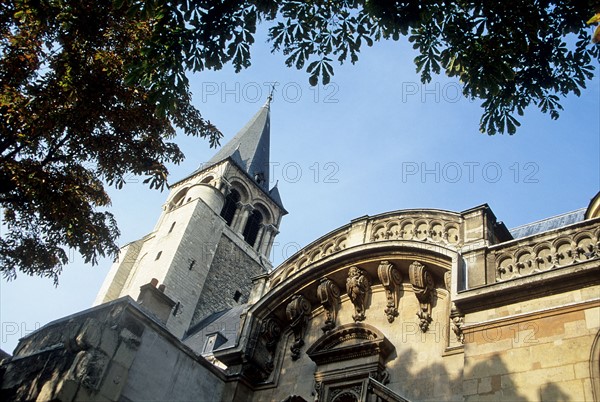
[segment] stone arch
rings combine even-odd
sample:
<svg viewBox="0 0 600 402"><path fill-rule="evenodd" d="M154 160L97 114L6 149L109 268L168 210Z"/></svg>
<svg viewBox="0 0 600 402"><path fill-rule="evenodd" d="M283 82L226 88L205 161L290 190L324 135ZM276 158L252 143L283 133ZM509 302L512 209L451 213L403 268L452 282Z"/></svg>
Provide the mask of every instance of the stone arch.
<svg viewBox="0 0 600 402"><path fill-rule="evenodd" d="M309 262L313 262L317 260L321 257L321 250L319 249L315 249L317 250L312 251L309 257Z"/></svg>
<svg viewBox="0 0 600 402"><path fill-rule="evenodd" d="M263 223L266 225L270 224L274 224L274 215L270 208L266 205L263 203L259 201L254 201L253 204L254 208L260 212L263 218Z"/></svg>
<svg viewBox="0 0 600 402"><path fill-rule="evenodd" d="M442 240L443 235L444 231L444 226L442 222L438 220L432 220L429 225L429 236L432 240L437 242Z"/></svg>
<svg viewBox="0 0 600 402"><path fill-rule="evenodd" d="M220 215L226 222L228 226L232 225L236 212L238 208L238 203L240 202L241 196L236 189L232 189L229 193L225 198L225 201L221 210Z"/></svg>
<svg viewBox="0 0 600 402"><path fill-rule="evenodd" d="M250 202L251 196L250 197L251 192L247 185L243 182L243 180L236 177L234 177L229 180L231 185L231 189L235 189L240 195L240 202L246 204Z"/></svg>
<svg viewBox="0 0 600 402"><path fill-rule="evenodd" d="M303 258L299 260L298 265L298 269L301 269L307 266L309 262L308 258L307 257L303 257Z"/></svg>
<svg viewBox="0 0 600 402"><path fill-rule="evenodd" d="M169 203L168 210L170 211L182 205L185 201L185 196L186 196L189 189L189 187L185 187L177 192L175 194Z"/></svg>
<svg viewBox="0 0 600 402"><path fill-rule="evenodd" d="M413 238L413 233L415 226L414 221L411 219L403 219L400 226L402 235L400 239L409 240Z"/></svg>
<svg viewBox="0 0 600 402"><path fill-rule="evenodd" d="M452 244L457 244L460 240L460 230L458 226L454 223L448 223L444 225L444 230L447 235L447 241Z"/></svg>
<svg viewBox="0 0 600 402"><path fill-rule="evenodd" d="M502 280L511 278L514 274L514 258L511 254L507 253L503 253L497 257L496 261L497 279Z"/></svg>
<svg viewBox="0 0 600 402"><path fill-rule="evenodd" d="M544 241L534 246L533 249L535 255L535 259L536 269L540 271L544 271L552 268L552 264L551 266L552 260L552 249L551 251L552 245L548 242Z"/></svg>
<svg viewBox="0 0 600 402"><path fill-rule="evenodd" d="M250 213L242 234L246 242L250 245L254 247L258 239L259 230L262 225L264 221L264 217L258 209L256 209Z"/></svg>
<svg viewBox="0 0 600 402"><path fill-rule="evenodd" d="M575 250L578 260L587 260L591 253L594 249L594 245L595 241L592 233L588 231L584 231L583 233L578 233L573 237Z"/></svg>
<svg viewBox="0 0 600 402"><path fill-rule="evenodd" d="M339 326L332 331L322 336L313 343L306 351L307 355L317 364L328 363L347 360L362 356L381 354L384 358L388 356L394 348L391 343L380 330L369 324L355 322ZM338 353L341 351L345 353Z"/></svg>
<svg viewBox="0 0 600 402"><path fill-rule="evenodd" d="M270 285L270 289L272 289L274 288L281 282L282 278L280 277L276 278L274 278Z"/></svg>
<svg viewBox="0 0 600 402"><path fill-rule="evenodd" d="M414 238L415 238L419 241L423 241L427 239L428 237L428 232L429 228L430 228L427 220L423 219L419 219L415 222L414 227Z"/></svg>
<svg viewBox="0 0 600 402"><path fill-rule="evenodd" d="M556 253L559 258L556 265L560 265L561 266L570 264L574 261L570 253L573 247L573 244L571 239L565 236L562 236L554 240L552 244L554 249Z"/></svg>
<svg viewBox="0 0 600 402"><path fill-rule="evenodd" d="M335 244L334 249L338 249L335 251L338 251L346 248L346 243L347 237L345 236L341 236L340 238L336 240Z"/></svg>
<svg viewBox="0 0 600 402"><path fill-rule="evenodd" d="M284 279L286 279L293 274L295 270L293 266L292 266L287 269L286 269L281 278Z"/></svg>
<svg viewBox="0 0 600 402"><path fill-rule="evenodd" d="M324 256L332 254L334 251L335 244L332 242L330 242L323 246L323 253L322 253Z"/></svg>
<svg viewBox="0 0 600 402"><path fill-rule="evenodd" d="M379 224L373 227L372 231L373 235L373 241L385 239L384 238L385 232L386 230L384 222Z"/></svg>
<svg viewBox="0 0 600 402"><path fill-rule="evenodd" d="M207 184L211 185L211 183L214 179L214 176L210 174L209 174L200 181L199 184Z"/></svg>

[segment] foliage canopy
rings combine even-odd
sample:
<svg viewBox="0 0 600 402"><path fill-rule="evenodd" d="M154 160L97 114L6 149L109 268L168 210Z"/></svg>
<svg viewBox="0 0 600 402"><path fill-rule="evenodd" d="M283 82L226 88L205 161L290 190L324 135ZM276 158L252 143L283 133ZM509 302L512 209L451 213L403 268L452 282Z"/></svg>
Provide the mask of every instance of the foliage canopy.
<svg viewBox="0 0 600 402"><path fill-rule="evenodd" d="M100 256L116 255L118 231L112 215L102 209L111 203L103 183L120 188L128 174L144 175L150 187L162 189L166 185L167 163L179 163L184 156L172 139L177 130L208 139L211 146L217 145L221 134L192 104L187 74L208 69L219 69L230 62L238 71L251 65L250 53L258 23L268 24L272 50L284 53L286 65L306 70L311 84L330 82L334 63L357 62L360 49L380 40L408 37L418 55L414 61L424 84L441 72L461 80L465 97L482 99L481 132L515 134L519 116L530 104L558 119L561 95L576 94L593 78L593 66L599 59L599 47L590 43L592 29L585 22L600 9L600 2L583 0L478 2L472 1L388 1L192 0L11 0L0 3L0 159L0 200L4 221L0 243L0 270L10 279L19 271L55 278L67 260L66 247L78 250L87 262L95 263Z"/></svg>

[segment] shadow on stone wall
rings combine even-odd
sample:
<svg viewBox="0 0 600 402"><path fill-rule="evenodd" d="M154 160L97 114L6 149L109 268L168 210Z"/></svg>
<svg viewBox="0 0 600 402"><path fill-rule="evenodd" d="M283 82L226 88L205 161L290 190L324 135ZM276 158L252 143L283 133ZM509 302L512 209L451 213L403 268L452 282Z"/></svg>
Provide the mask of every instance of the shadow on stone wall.
<svg viewBox="0 0 600 402"><path fill-rule="evenodd" d="M560 389L559 387L552 383L546 383L543 388L540 389L540 402L566 402L571 401L571 398Z"/></svg>
<svg viewBox="0 0 600 402"><path fill-rule="evenodd" d="M390 377L389 388L411 401L464 401L499 400L509 400L513 402L524 402L528 400L519 390L515 383L510 379L508 369L502 358L498 355L494 355L484 362L479 363L464 372L463 376L461 372L452 373L448 371L442 362L434 362L419 370L411 369L416 366L421 366L425 363L420 361L414 348L401 351L398 355L394 353L386 365L392 371L396 373ZM542 401L569 401L568 397L555 384L549 383L541 391Z"/></svg>

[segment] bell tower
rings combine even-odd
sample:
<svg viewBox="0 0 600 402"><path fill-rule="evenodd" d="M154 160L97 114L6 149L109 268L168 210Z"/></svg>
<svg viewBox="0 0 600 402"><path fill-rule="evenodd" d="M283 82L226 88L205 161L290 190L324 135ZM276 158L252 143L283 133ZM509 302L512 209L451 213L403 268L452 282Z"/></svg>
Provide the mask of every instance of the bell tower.
<svg viewBox="0 0 600 402"><path fill-rule="evenodd" d="M188 329L210 314L246 302L250 294L252 277L268 272L272 267L268 257L275 237L278 233L282 216L286 214L276 185L269 189L270 99L234 137L218 151L216 155L188 176L170 186L170 192L154 230L142 238L125 245L121 250L118 261L113 264L95 300L95 306L127 295L140 301L140 288L147 289L149 283L160 284L159 290L174 307L164 320L168 329L179 338L183 337Z"/></svg>

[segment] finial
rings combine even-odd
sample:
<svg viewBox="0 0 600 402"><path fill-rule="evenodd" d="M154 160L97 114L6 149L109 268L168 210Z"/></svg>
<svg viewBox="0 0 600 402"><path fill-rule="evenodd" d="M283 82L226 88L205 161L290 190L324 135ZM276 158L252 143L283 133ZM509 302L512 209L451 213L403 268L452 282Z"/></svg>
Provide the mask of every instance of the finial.
<svg viewBox="0 0 600 402"><path fill-rule="evenodd" d="M266 101L265 106L270 106L270 102L273 100L273 96L275 89L276 85L278 85L278 82L273 82L271 88L271 89Z"/></svg>

